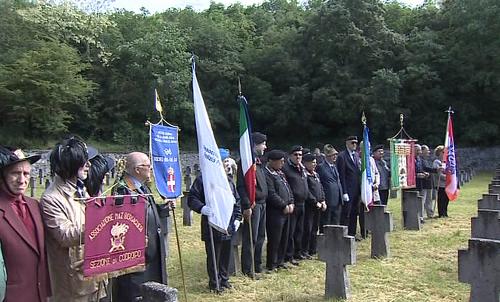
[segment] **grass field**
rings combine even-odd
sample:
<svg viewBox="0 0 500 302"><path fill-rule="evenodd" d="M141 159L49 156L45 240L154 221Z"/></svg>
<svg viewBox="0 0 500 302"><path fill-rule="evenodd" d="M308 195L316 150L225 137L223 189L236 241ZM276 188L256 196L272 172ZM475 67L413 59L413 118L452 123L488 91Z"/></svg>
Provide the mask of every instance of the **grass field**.
<svg viewBox="0 0 500 302"><path fill-rule="evenodd" d="M451 218L443 219L433 219L424 224L422 231L403 231L401 225L400 199L390 199L389 204L389 211L393 213L395 229L389 236L392 258L380 260L370 259L370 238L357 243L357 265L348 266L351 286L351 302L377 301L396 302L416 301L421 302L430 301L435 302L468 301L469 285L457 282L457 249L467 247L467 241L470 236L470 218L477 215L477 201L486 190L493 174L481 173L462 188L458 201L450 203L448 212ZM300 266L288 271L280 271L274 274L262 274L262 279L254 281L242 276L233 276L230 280L234 287L220 295L216 295L208 291L208 279L206 271L204 246L200 239L200 216L195 213L193 226L189 227L182 226L182 210L179 205L176 215L187 289L188 301L325 301L324 294L325 263L315 260L301 262ZM170 285L179 289L179 299L184 302L181 274L175 234L173 229L170 238L170 255L168 268ZM43 190L37 187L36 196L40 196Z"/></svg>
<svg viewBox="0 0 500 302"><path fill-rule="evenodd" d="M382 260L370 259L370 239L358 242L357 249L357 264L348 268L351 285L351 302L374 301L444 301L468 301L469 285L457 282L457 249L467 247L467 241L470 236L470 218L477 214L477 201L487 190L487 185L491 179L491 174L481 173L462 188L458 201L449 204L449 219L433 219L424 224L422 231L403 231L401 225L401 211L399 199L389 200L389 209L393 214L395 229L390 235L391 258ZM182 214L180 208L176 214L189 301L324 301L325 263L315 260L310 260L291 270L270 274L263 274L260 280L255 281L242 276L231 277L233 289L226 291L220 296L210 293L207 287L208 279L205 266L205 256L204 247L200 239L199 215L195 214L194 226L188 227L182 226ZM170 239L170 261L169 265L170 285L179 289L179 299L183 301L181 276L175 238L173 233Z"/></svg>

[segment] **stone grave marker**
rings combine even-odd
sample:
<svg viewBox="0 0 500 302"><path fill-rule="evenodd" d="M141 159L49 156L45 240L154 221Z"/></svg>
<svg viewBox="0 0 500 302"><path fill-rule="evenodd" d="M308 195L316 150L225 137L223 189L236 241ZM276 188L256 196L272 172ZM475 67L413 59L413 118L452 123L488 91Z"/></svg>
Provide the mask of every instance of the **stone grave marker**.
<svg viewBox="0 0 500 302"><path fill-rule="evenodd" d="M346 299L350 297L350 289L348 273L347 274L346 265L351 265L356 263L356 248L355 237L347 235L348 230L346 226L334 225L324 225L324 235L318 235L318 244L319 260L326 262L325 298L331 298L333 297Z"/></svg>
<svg viewBox="0 0 500 302"><path fill-rule="evenodd" d="M241 246L242 240L242 231L243 223L242 223L239 228L237 232L231 236L231 238L232 252L230 256L229 269L229 274L231 275L235 275L241 271L240 251L239 247Z"/></svg>
<svg viewBox="0 0 500 302"><path fill-rule="evenodd" d="M390 196L388 197L393 198L397 198L398 192L398 191L394 189L390 189Z"/></svg>
<svg viewBox="0 0 500 302"><path fill-rule="evenodd" d="M422 215L421 211L422 207L422 201L423 197L419 196L418 191L402 190L402 216L403 228L409 230L421 230L421 219Z"/></svg>
<svg viewBox="0 0 500 302"><path fill-rule="evenodd" d="M39 168L38 174L40 175L38 175L39 179L39 184L42 185L43 183L43 169Z"/></svg>
<svg viewBox="0 0 500 302"><path fill-rule="evenodd" d="M471 218L471 238L482 238L496 240L500 240L500 211L479 209L478 212L478 216Z"/></svg>
<svg viewBox="0 0 500 302"><path fill-rule="evenodd" d="M470 298L469 302L500 302L500 241L487 239L475 238L469 240L468 250L458 250L458 278L460 282L471 284Z"/></svg>
<svg viewBox="0 0 500 302"><path fill-rule="evenodd" d="M190 190L192 184L191 173L191 169L188 165L185 169L184 174L184 178L185 190L188 191Z"/></svg>
<svg viewBox="0 0 500 302"><path fill-rule="evenodd" d="M141 293L142 297L138 301L147 302L178 302L178 293L177 289L169 287L163 284L155 282L146 282L141 285Z"/></svg>
<svg viewBox="0 0 500 302"><path fill-rule="evenodd" d="M494 185L490 184L488 185L489 189L490 190L488 190L490 194L500 194L500 185Z"/></svg>
<svg viewBox="0 0 500 302"><path fill-rule="evenodd" d="M487 209L500 211L500 195L498 194L483 194L482 198L478 202L478 209Z"/></svg>
<svg viewBox="0 0 500 302"><path fill-rule="evenodd" d="M382 205L373 205L370 209L370 211L366 213L366 222L368 230L370 230L372 235L371 244L371 257L373 258L390 257L390 250L389 245L388 232L393 231L393 221L391 212L386 212L386 206Z"/></svg>
<svg viewBox="0 0 500 302"><path fill-rule="evenodd" d="M46 178L45 181L45 189L47 189L49 187L50 183L51 183L49 178Z"/></svg>
<svg viewBox="0 0 500 302"><path fill-rule="evenodd" d="M192 226L193 220L193 213L191 209L189 207L187 201L187 199L189 192L183 192L183 196L181 198L181 206L183 210L183 225L186 226Z"/></svg>

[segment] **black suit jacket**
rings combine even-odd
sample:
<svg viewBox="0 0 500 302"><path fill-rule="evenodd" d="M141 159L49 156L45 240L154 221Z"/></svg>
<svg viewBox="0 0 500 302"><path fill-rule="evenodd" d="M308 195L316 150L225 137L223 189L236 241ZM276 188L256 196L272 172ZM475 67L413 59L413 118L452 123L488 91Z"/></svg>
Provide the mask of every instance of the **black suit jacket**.
<svg viewBox="0 0 500 302"><path fill-rule="evenodd" d="M327 205L330 207L335 207L339 205L342 201L343 189L341 183L340 176L337 169L335 165L333 165L333 170L328 162L324 161L324 162L317 166L317 173L319 174L320 180L324 190L326 198Z"/></svg>
<svg viewBox="0 0 500 302"><path fill-rule="evenodd" d="M343 192L348 194L350 202L356 201L359 198L360 194L361 171L351 158L348 152L345 150L339 153L336 164L340 177Z"/></svg>

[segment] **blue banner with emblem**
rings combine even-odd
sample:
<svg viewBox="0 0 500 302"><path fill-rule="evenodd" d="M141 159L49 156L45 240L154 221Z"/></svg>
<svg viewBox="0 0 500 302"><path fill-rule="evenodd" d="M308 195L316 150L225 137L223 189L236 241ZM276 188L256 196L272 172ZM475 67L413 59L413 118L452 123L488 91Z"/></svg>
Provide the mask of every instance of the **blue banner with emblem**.
<svg viewBox="0 0 500 302"><path fill-rule="evenodd" d="M156 125L152 124L150 131L150 146L151 158L156 186L159 193L162 197L169 199L173 199L181 196L182 188L182 178L180 164L178 141L178 128L161 125Z"/></svg>

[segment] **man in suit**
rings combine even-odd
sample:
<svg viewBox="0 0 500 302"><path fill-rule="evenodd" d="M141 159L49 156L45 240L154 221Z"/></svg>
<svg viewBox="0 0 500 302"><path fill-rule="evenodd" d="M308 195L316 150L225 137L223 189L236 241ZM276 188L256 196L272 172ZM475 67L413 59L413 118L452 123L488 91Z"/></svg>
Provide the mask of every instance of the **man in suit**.
<svg viewBox="0 0 500 302"><path fill-rule="evenodd" d="M343 201L342 202L343 191L339 173L336 166L338 152L332 145L328 144L324 146L325 161L317 167L317 171L326 196L327 207L325 211L321 213L320 226L320 233L323 233L323 229L324 225L336 225L340 224L340 220Z"/></svg>
<svg viewBox="0 0 500 302"><path fill-rule="evenodd" d="M355 237L357 225L357 216L360 215L360 224L364 224L364 213L359 210L360 188L361 174L360 165L361 165L359 156L356 151L358 144L358 140L356 136L349 136L346 140L346 149L339 153L336 165L338 170L343 192L342 199L344 202L341 213L341 219L340 224L348 226L348 234ZM361 231L363 237L363 227Z"/></svg>
<svg viewBox="0 0 500 302"><path fill-rule="evenodd" d="M40 159L39 155L26 157L20 149L7 148L0 146L0 239L8 280L4 301L22 301L45 302L50 295L50 282L47 264L44 230L38 202L24 195L28 187L30 177L31 165Z"/></svg>
<svg viewBox="0 0 500 302"><path fill-rule="evenodd" d="M160 204L156 204L152 195L148 195L147 200L147 236L146 259L146 267L145 271L127 274L117 277L113 282L113 292L114 300L126 302L137 301L137 298L141 296L140 289L141 284L148 281L154 281L159 283L168 284L167 280L166 261L168 253L167 237L168 233L167 226L170 207L170 203ZM150 180L151 172L151 162L146 154L139 152L132 152L126 156L126 162L125 171L114 190L115 195L147 194L151 194L151 190L146 183Z"/></svg>

